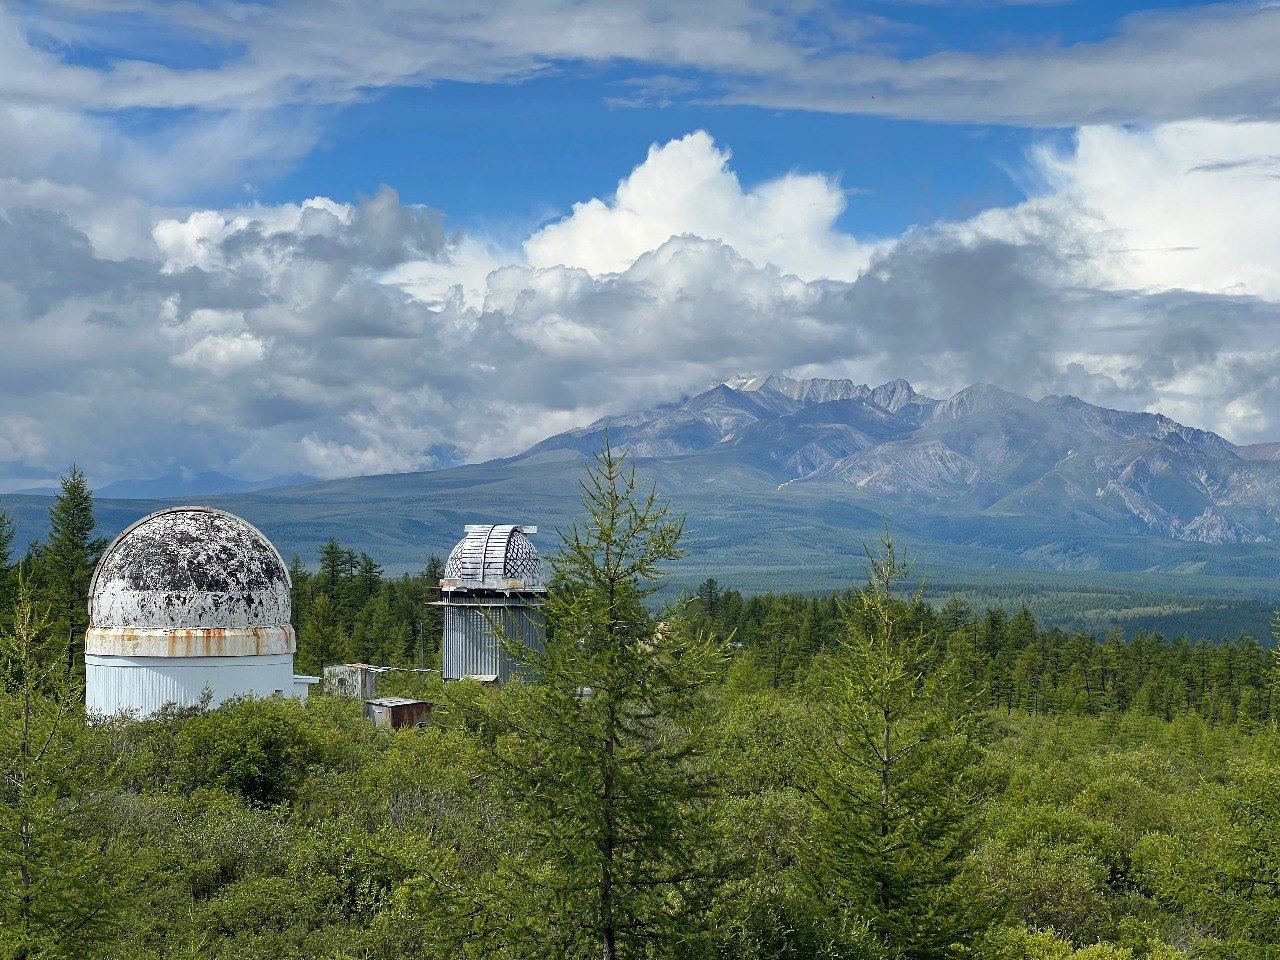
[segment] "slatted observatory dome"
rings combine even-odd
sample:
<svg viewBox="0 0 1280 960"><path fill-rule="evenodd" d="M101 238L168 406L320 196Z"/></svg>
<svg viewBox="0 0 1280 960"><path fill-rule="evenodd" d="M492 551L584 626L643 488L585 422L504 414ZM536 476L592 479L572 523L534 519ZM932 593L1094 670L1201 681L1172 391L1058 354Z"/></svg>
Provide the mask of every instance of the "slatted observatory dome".
<svg viewBox="0 0 1280 960"><path fill-rule="evenodd" d="M292 671L296 640L290 622L290 576L278 552L262 533L238 516L205 507L184 506L167 509L143 518L123 532L102 556L91 584L85 651L88 710L99 715L126 712L148 715L168 703L196 704L207 687L215 704L233 695L300 692Z"/></svg>
<svg viewBox="0 0 1280 960"><path fill-rule="evenodd" d="M491 682L502 682L521 672L523 666L502 643L503 636L539 651L543 645L543 621L538 608L546 590L540 557L528 536L538 532L534 525L466 525L464 538L451 550L440 584L444 611L443 674L448 681L472 677Z"/></svg>
<svg viewBox="0 0 1280 960"><path fill-rule="evenodd" d="M544 590L540 555L526 535L537 534L537 526L513 525L468 525L464 527L466 536L451 551L445 569L445 579L468 585L486 585L501 589Z"/></svg>

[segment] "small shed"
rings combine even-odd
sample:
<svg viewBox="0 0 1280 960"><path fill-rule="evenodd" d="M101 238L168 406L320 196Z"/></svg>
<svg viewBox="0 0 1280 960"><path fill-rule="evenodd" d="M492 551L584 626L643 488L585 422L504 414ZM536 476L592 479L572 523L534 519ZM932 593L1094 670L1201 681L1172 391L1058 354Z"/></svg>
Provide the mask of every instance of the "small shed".
<svg viewBox="0 0 1280 960"><path fill-rule="evenodd" d="M386 697L365 701L364 715L373 722L374 726L385 726L397 729L408 727L425 727L431 718L435 707L433 702L400 697Z"/></svg>
<svg viewBox="0 0 1280 960"><path fill-rule="evenodd" d="M373 665L360 663L325 666L323 671L326 690L334 695L350 697L366 701L372 700L377 696L378 676L384 670Z"/></svg>

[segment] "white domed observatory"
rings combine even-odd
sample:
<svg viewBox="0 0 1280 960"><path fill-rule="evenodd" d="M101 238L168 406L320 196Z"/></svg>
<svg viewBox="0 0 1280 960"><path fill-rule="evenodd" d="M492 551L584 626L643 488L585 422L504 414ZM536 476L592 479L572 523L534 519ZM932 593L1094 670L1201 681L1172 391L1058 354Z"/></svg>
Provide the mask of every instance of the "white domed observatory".
<svg viewBox="0 0 1280 960"><path fill-rule="evenodd" d="M85 637L86 695L88 713L150 715L169 703L187 706L198 703L207 687L214 705L236 695L304 694L313 678L293 676L296 637L290 622L290 577L286 566L269 540L251 524L229 513L205 507L182 506L151 514L126 529L104 553L95 570L90 591L90 625Z"/></svg>

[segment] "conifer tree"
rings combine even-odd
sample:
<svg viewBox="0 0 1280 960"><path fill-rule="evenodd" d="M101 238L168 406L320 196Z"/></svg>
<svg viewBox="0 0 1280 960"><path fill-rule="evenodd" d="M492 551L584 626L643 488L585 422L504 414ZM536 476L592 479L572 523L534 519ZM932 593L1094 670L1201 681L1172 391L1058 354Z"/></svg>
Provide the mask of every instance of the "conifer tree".
<svg viewBox="0 0 1280 960"><path fill-rule="evenodd" d="M12 620L0 630L0 729L6 732L0 739L0 945L9 958L71 958L85 955L85 948L110 928L116 868L101 799L113 780L112 766L102 763L82 716L82 684L62 667L62 648L70 643L38 608L29 582L20 582Z"/></svg>
<svg viewBox="0 0 1280 960"><path fill-rule="evenodd" d="M16 582L16 570L12 560L12 551L15 532L13 523L4 511L0 511L0 618L6 616L14 599L13 593Z"/></svg>
<svg viewBox="0 0 1280 960"><path fill-rule="evenodd" d="M386 665L396 663L406 645L407 627L394 617L386 592L380 592L367 603L357 616L351 635L345 648L345 658L350 662L363 662Z"/></svg>
<svg viewBox="0 0 1280 960"><path fill-rule="evenodd" d="M80 662L84 635L88 620L87 607L89 588L94 568L106 544L105 539L93 537L95 527L93 494L83 471L73 465L69 473L61 479L61 489L50 508L50 534L41 556L39 572L56 631L66 638L66 668L73 672Z"/></svg>
<svg viewBox="0 0 1280 960"><path fill-rule="evenodd" d="M296 633L300 634L304 612L309 605L311 589L310 581L312 576L305 567L300 557L295 555L289 563L291 611L291 623Z"/></svg>
<svg viewBox="0 0 1280 960"><path fill-rule="evenodd" d="M363 605L369 602L377 592L382 581L383 567L366 553L360 552L355 577L358 588L358 604Z"/></svg>
<svg viewBox="0 0 1280 960"><path fill-rule="evenodd" d="M770 687L775 690L793 679L798 662L800 649L799 632L794 609L790 597L780 597L772 604L761 626L761 648L759 652L762 670L769 680Z"/></svg>
<svg viewBox="0 0 1280 960"><path fill-rule="evenodd" d="M713 578L708 578L699 585L696 596L700 602L707 617L714 622L720 611L721 591L718 582Z"/></svg>
<svg viewBox="0 0 1280 960"><path fill-rule="evenodd" d="M348 570L347 556L349 552L342 548L336 538L331 537L327 543L320 549L319 556L320 563L319 580L320 589L332 599L337 597Z"/></svg>
<svg viewBox="0 0 1280 960"><path fill-rule="evenodd" d="M973 619L972 609L964 597L959 594L953 594L941 610L940 616L944 629L949 633L962 629L970 625Z"/></svg>
<svg viewBox="0 0 1280 960"><path fill-rule="evenodd" d="M545 654L512 646L531 666L535 679L526 686L512 685L503 691L503 705L486 718L499 731L490 762L506 802L516 811L526 854L504 866L510 882L486 893L477 906L481 916L500 919L510 956L617 959L683 957L695 954L703 917L725 872L714 851L708 776L697 731L706 712L705 686L720 666L721 650L680 615L658 622L643 603L660 585L661 565L680 556L681 522L640 485L632 468L606 445L582 483L586 518L563 532L563 551L552 563L555 584L544 606L548 635Z"/></svg>
<svg viewBox="0 0 1280 960"><path fill-rule="evenodd" d="M887 533L878 554L869 557L869 583L850 601L841 648L820 680L819 734L805 752L816 812L809 847L810 873L817 886L855 916L866 918L885 945L909 960L937 960L968 955L966 944L982 923L972 903L957 889L956 880L970 847L980 793L975 777L978 725L968 697L934 637L910 625L923 597L919 592L909 604L894 596L894 588L909 572Z"/></svg>
<svg viewBox="0 0 1280 960"><path fill-rule="evenodd" d="M334 605L327 594L321 593L314 598L304 619L298 640L297 664L300 671L322 676L324 666L339 662L346 650L346 638L338 622Z"/></svg>
<svg viewBox="0 0 1280 960"><path fill-rule="evenodd" d="M443 613L437 604L441 599L440 583L445 571L445 560L433 552L429 557L426 567L421 576L422 585L421 594L422 607L413 620L416 630L414 638L415 648L407 658L408 662L422 668L439 666L443 631Z"/></svg>

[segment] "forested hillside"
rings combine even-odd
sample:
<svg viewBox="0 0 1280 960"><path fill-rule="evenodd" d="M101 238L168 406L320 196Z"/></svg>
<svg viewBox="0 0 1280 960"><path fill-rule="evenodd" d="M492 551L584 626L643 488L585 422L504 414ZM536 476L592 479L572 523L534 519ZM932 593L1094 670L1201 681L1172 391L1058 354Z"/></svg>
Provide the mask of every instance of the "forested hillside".
<svg viewBox="0 0 1280 960"><path fill-rule="evenodd" d="M394 674L384 691L426 695L439 704L432 727L394 732L369 726L358 702L319 694L304 702L275 698L87 724L75 662L88 572L96 554L91 499L79 476L67 478L50 534L19 568L0 538L0 950L7 957L182 958L612 957L617 958L979 958L1025 960L1272 956L1280 923L1280 680L1274 654L1255 639L1170 639L1145 631L1101 636L1041 628L1027 609L978 608L961 596L928 603L891 537L874 545L858 589L821 595L745 595L707 578L691 596L657 608L652 592L681 551L681 524L607 455L590 475L582 513L554 561L547 652L523 650L538 679L497 689ZM312 573L294 563L294 605L300 631L299 670L354 658L418 666L439 656L430 600L439 559L415 576L383 577L375 560L329 542Z"/></svg>

